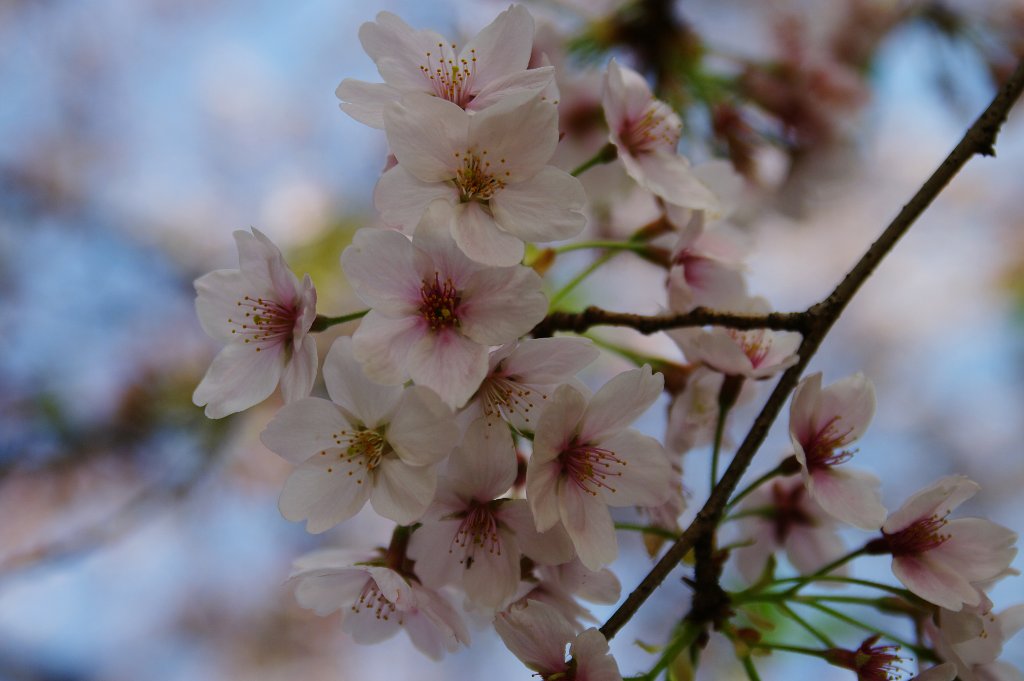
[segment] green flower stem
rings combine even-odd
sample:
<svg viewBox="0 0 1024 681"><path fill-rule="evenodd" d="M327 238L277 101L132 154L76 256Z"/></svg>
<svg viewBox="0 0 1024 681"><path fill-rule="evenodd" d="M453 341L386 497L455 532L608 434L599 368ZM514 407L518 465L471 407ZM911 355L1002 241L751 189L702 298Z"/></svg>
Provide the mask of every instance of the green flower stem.
<svg viewBox="0 0 1024 681"><path fill-rule="evenodd" d="M310 328L310 332L321 332L333 326L341 324L361 318L367 314L370 310L365 310L336 317L330 317L318 314Z"/></svg>
<svg viewBox="0 0 1024 681"><path fill-rule="evenodd" d="M807 584L815 582L833 582L863 586L883 591L904 598L908 598L910 594L907 590L868 580L847 577L823 575L806 576L778 579L757 588L751 595L753 600L761 600L763 596L768 596L770 601L773 597L788 598L796 594L791 586L786 592L769 593L758 593L771 586L789 584L795 584L800 588ZM739 599L744 600L743 593L735 595Z"/></svg>
<svg viewBox="0 0 1024 681"><path fill-rule="evenodd" d="M835 644L828 636L821 632L787 605L784 601L774 602L775 607L779 609L783 614L791 619L826 646L829 648L836 648Z"/></svg>
<svg viewBox="0 0 1024 681"><path fill-rule="evenodd" d="M761 681L760 677L756 669L750 656L744 656L739 658L750 681Z"/></svg>
<svg viewBox="0 0 1024 681"><path fill-rule="evenodd" d="M773 469L762 475L745 488L735 495L733 497L726 506L727 511L736 506L739 502L766 482L776 477L790 475L799 471L799 463L796 464L796 469L794 470L793 463L795 463L795 458L791 457L782 461Z"/></svg>
<svg viewBox="0 0 1024 681"><path fill-rule="evenodd" d="M685 621L675 638L664 650L657 663L645 674L638 678L647 681L655 681L659 673L675 660L677 656L692 645L698 637L702 628L689 621Z"/></svg>
<svg viewBox="0 0 1024 681"><path fill-rule="evenodd" d="M749 643L750 647L772 650L776 650L795 653L825 659L825 651L809 648L784 644L767 642Z"/></svg>
<svg viewBox="0 0 1024 681"><path fill-rule="evenodd" d="M590 340L599 347L624 358L634 363L638 366L649 364L655 370L667 363L666 360L637 353L629 349L609 342L597 336L587 333L582 336Z"/></svg>
<svg viewBox="0 0 1024 681"><path fill-rule="evenodd" d="M572 176L577 177L587 170L595 166L612 162L616 159L618 154L615 145L611 143L607 143L592 157L570 172Z"/></svg>
<svg viewBox="0 0 1024 681"><path fill-rule="evenodd" d="M744 381L744 376L726 375L723 380L718 397L718 416L716 426L712 456L709 490L714 490L718 480L718 466L725 425L728 414L738 397Z"/></svg>
<svg viewBox="0 0 1024 681"><path fill-rule="evenodd" d="M593 240L591 241L584 241L567 244L552 249L556 254L560 254L577 250L592 249L603 249L623 251L632 251L638 253L647 252L648 246L643 242L632 240L623 241L603 240Z"/></svg>
<svg viewBox="0 0 1024 681"><path fill-rule="evenodd" d="M549 310L554 310L559 303L581 283L594 272L621 252L617 250L613 250L604 254L591 263L588 267L583 270L576 275L552 296L549 302Z"/></svg>
<svg viewBox="0 0 1024 681"><path fill-rule="evenodd" d="M616 530L634 531L659 536L670 540L674 540L678 539L678 534L667 529L655 526L650 526L628 523L615 523Z"/></svg>
<svg viewBox="0 0 1024 681"><path fill-rule="evenodd" d="M913 651L920 656L931 652L927 649L916 645L899 638L884 630L856 619L848 616L836 610L815 601L807 601L801 600L801 602L817 610L838 620L871 633L879 635L898 644L903 647Z"/></svg>

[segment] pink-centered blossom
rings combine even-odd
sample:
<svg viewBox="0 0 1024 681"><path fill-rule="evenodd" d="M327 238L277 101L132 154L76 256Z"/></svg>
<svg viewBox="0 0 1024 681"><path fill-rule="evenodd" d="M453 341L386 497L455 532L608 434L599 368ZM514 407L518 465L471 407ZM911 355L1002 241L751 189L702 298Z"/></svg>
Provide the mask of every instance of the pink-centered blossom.
<svg viewBox="0 0 1024 681"><path fill-rule="evenodd" d="M195 280L197 314L202 327L210 336L227 344L217 355L193 395L193 402L198 406L206 405L205 413L208 418L219 418L248 408L266 399L280 383L285 402L291 402L309 394L316 376L317 354L315 340L307 333L316 316L316 291L308 274L301 283L287 266L279 249L260 231L253 229L252 234L239 230L234 235L239 254L239 270L215 270Z"/></svg>
<svg viewBox="0 0 1024 681"><path fill-rule="evenodd" d="M925 629L934 646L939 658L953 664L961 681L1018 681L1024 677L1020 671L999 660L1006 642L1024 628L1024 604L1013 606L997 614L991 611L991 603L984 603L985 608L966 606L959 612L940 610L936 623L926 622Z"/></svg>
<svg viewBox="0 0 1024 681"><path fill-rule="evenodd" d="M517 605L498 615L494 622L495 629L509 650L543 679L571 679L575 681L622 681L616 662L609 652L608 642L598 629L592 628L578 634L572 625L553 607L540 601L530 600L525 607ZM566 644L571 661L566 660Z"/></svg>
<svg viewBox="0 0 1024 681"><path fill-rule="evenodd" d="M323 365L323 376L331 401L310 396L282 408L260 436L266 446L298 466L286 482L279 501L280 512L290 521L308 519L307 530L318 534L355 515L368 500L378 514L405 525L419 518L434 498L436 482L436 464L449 454L459 438L452 411L430 390L419 386L408 387L380 385L368 379L352 354L352 339L343 336L335 341Z"/></svg>
<svg viewBox="0 0 1024 681"><path fill-rule="evenodd" d="M473 262L458 249L448 231L451 209L441 201L432 204L420 223L411 242L402 234L391 230L362 229L341 256L342 266L357 295L372 308L353 335L353 349L371 379L394 385L410 379L435 391L452 407L460 407L472 396L488 373L488 347L508 343L525 334L543 318L548 308L540 277L532 270L523 266L489 267Z"/></svg>
<svg viewBox="0 0 1024 681"><path fill-rule="evenodd" d="M877 530L886 519L886 510L881 501L880 480L874 475L865 471L853 470L844 465L855 453L846 447L862 436L873 417L876 402L873 384L860 372L823 388L821 372L805 377L795 390L790 409L790 437L808 492L826 512L841 521L866 530Z"/></svg>
<svg viewBox="0 0 1024 681"><path fill-rule="evenodd" d="M609 138L618 151L618 156L630 177L643 187L668 203L698 210L719 211L719 203L715 195L694 173L687 159L676 152L683 125L681 119L670 106L654 97L648 84L640 74L611 59L605 76L603 102L605 115L610 131Z"/></svg>
<svg viewBox="0 0 1024 681"><path fill-rule="evenodd" d="M383 110L406 94L423 93L448 101L470 111L479 111L509 96L529 96L542 92L552 84L555 75L551 66L528 69L533 42L534 22L528 11L519 4L506 10L461 48L434 31L413 29L391 12L380 12L374 22L363 23L359 31L359 38L366 53L374 60L384 83L370 83L346 78L336 90L341 109L359 121L376 128L384 128Z"/></svg>
<svg viewBox="0 0 1024 681"><path fill-rule="evenodd" d="M666 453L658 441L627 427L658 398L663 388L663 377L646 366L621 373L603 386L590 400L572 386L566 385L557 389L539 422L527 471L527 493L538 531L545 531L561 522L571 538L582 564L595 571L616 558L617 548L614 526L608 506L653 506L663 503L670 493L671 470Z"/></svg>
<svg viewBox="0 0 1024 681"><path fill-rule="evenodd" d="M384 225L407 230L417 224L428 204L441 198L452 206L449 227L457 246L472 260L489 265L510 266L522 261L525 241L544 242L574 237L583 229L586 195L580 182L566 172L548 164L558 143L557 108L541 99L507 98L473 115L446 100L425 96L408 96L385 111L386 135L399 164L381 176L373 197Z"/></svg>
<svg viewBox="0 0 1024 681"><path fill-rule="evenodd" d="M964 476L950 476L941 479L915 494L889 516L881 528L882 537L871 542L868 547L871 553L892 555L892 570L896 577L911 591L923 599L952 611L959 611L964 605L977 606L982 600L982 595L976 583L988 581L1002 574L1007 569L1017 552L1013 545L1018 536L1008 529L983 518L962 518L949 520L950 512L979 491L979 486Z"/></svg>
<svg viewBox="0 0 1024 681"><path fill-rule="evenodd" d="M359 644L373 644L391 637L400 629L404 629L415 646L430 658L439 660L445 652L454 652L461 646L469 644L469 634L461 616L442 593L424 587L414 580L409 580L380 561L345 550L322 550L305 555L296 561L290 580L295 586L296 599L301 606L324 616L336 611L340 612L342 629Z"/></svg>
<svg viewBox="0 0 1024 681"><path fill-rule="evenodd" d="M454 582L461 584L470 600L476 605L496 610L502 608L513 598L520 581L520 563L524 554L537 564L556 564L570 561L574 555L572 544L561 528L557 526L544 533L537 533L526 499L500 498L512 487L518 471L512 434L504 424L479 419L469 426L461 444L451 455L445 473L440 479L436 498L409 542L408 556L415 560L416 575L428 586L439 586Z"/></svg>

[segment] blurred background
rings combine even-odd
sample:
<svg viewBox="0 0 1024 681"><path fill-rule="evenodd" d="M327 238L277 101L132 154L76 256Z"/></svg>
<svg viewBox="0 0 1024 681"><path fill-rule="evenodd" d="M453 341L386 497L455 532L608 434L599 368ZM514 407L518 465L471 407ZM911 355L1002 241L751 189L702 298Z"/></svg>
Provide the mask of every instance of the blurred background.
<svg viewBox="0 0 1024 681"><path fill-rule="evenodd" d="M194 319L192 279L210 270L238 266L231 231L256 226L280 244L295 272L312 274L323 314L342 314L362 307L347 288L337 260L355 228L375 224L371 192L388 154L383 133L361 126L338 110L334 90L343 77L380 80L356 38L359 25L384 9L451 37L471 35L508 5L500 2L193 0L0 0L0 566L0 680L358 679L370 677L526 679L530 674L484 627L475 630L475 645L437 664L425 661L402 636L375 647L356 647L336 625L298 608L285 582L293 558L319 546L386 544L390 524L367 513L320 537L280 518L275 501L290 467L264 448L257 437L279 405L277 399L226 420L209 421L190 396L217 348ZM683 147L695 160L728 156L748 180L733 221L750 245L750 286L782 310L800 310L824 296L961 136L1024 51L1024 4L1019 0L886 1L649 0L620 8L612 2L551 0L528 5L538 19L538 45L562 71L562 124L569 138L557 161L568 169L601 145L600 70L612 53L644 70L686 117ZM974 159L861 291L812 364L829 382L861 369L877 384L879 411L858 453L858 463L881 474L888 508L942 474L965 472L984 488L963 510L1024 531L1024 216L1019 203L1024 164L1024 114L1017 111L999 139L997 159ZM624 256L613 261L569 302L641 312L662 310L664 271ZM612 644L624 675L638 673L654 659L632 642L659 643L686 607L687 593L676 575ZM620 170L608 166L583 177L594 200L590 234L626 233L648 220L652 206L629 192ZM649 565L638 537L622 535L616 571L628 593ZM680 358L672 341L604 330L602 337L656 357ZM849 678L851 673L777 655L764 663L765 678L806 668L823 678ZM686 482L695 508L703 501L706 459L699 451L687 457ZM754 468L769 470L788 447L784 423L774 429ZM997 610L1024 600L1021 580L1007 579L992 590ZM597 386L628 364L609 354L583 378ZM576 252L549 272L553 282L564 281L594 255ZM643 429L660 437L666 420L662 403L643 419ZM321 358L335 335L353 331L351 323L320 335ZM1024 668L1024 646L1010 644L1003 658ZM736 438L755 412L754 404L733 425ZM710 654L728 658L728 645L713 640Z"/></svg>

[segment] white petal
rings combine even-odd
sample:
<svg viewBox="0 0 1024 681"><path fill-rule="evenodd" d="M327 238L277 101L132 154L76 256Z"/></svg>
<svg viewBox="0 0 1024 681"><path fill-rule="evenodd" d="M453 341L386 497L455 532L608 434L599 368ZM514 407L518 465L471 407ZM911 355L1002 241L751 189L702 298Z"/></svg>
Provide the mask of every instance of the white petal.
<svg viewBox="0 0 1024 681"><path fill-rule="evenodd" d="M425 522L413 532L408 548L408 557L415 561L416 574L424 585L434 588L440 587L461 579L463 568L461 562L463 552L456 544L456 535L461 525L461 520L448 520L437 522Z"/></svg>
<svg viewBox="0 0 1024 681"><path fill-rule="evenodd" d="M615 59L610 59L604 78L603 107L608 125L614 135L621 129L628 119L638 119L654 99L653 95L647 83L639 73L627 67L620 66Z"/></svg>
<svg viewBox="0 0 1024 681"><path fill-rule="evenodd" d="M528 332L545 317L547 309L547 300L542 291L542 280L531 268L518 266L513 268L488 268L474 273L467 280L463 288L463 299L459 311L462 333L484 345L497 345L515 340Z"/></svg>
<svg viewBox="0 0 1024 681"><path fill-rule="evenodd" d="M847 443L855 441L861 437L871 422L876 406L874 386L862 373L858 373L831 384L822 390L816 412L816 420L821 427L835 419L837 432L842 433L850 432L845 439Z"/></svg>
<svg viewBox="0 0 1024 681"><path fill-rule="evenodd" d="M461 494L482 501L490 501L507 492L514 482L517 474L517 462L514 444L509 429L502 423L484 419L477 419L468 428L460 446L453 452L448 464L447 475L451 479L455 489Z"/></svg>
<svg viewBox="0 0 1024 681"><path fill-rule="evenodd" d="M492 551L488 546L478 546L472 555L474 560L466 563L463 579L463 585L470 600L474 603L483 607L497 610L505 606L514 596L520 581L520 563L521 555L515 539L508 531L499 530L499 543L500 549Z"/></svg>
<svg viewBox="0 0 1024 681"><path fill-rule="evenodd" d="M371 498L371 504L377 513L402 525L408 524L420 518L432 501L436 487L436 470L434 466L410 466L396 458L386 457L380 466L380 471Z"/></svg>
<svg viewBox="0 0 1024 681"><path fill-rule="evenodd" d="M425 64L427 52L437 55L437 46L439 42L448 43L445 39L434 31L413 29L399 17L389 12L379 12L376 17L376 21L363 23L359 31L359 38L366 53L376 62L381 75L390 85L402 89L427 89L427 82L419 67Z"/></svg>
<svg viewBox="0 0 1024 681"><path fill-rule="evenodd" d="M531 458L528 465L526 484L526 491L537 532L546 532L559 523L560 519L558 504L558 493L561 465L553 460L541 461Z"/></svg>
<svg viewBox="0 0 1024 681"><path fill-rule="evenodd" d="M602 501L611 506L655 506L664 502L669 496L674 475L663 447L657 440L632 429L626 429L601 442L599 446L614 453L626 465L614 466L613 470L620 475L603 481L612 489L601 488L598 493Z"/></svg>
<svg viewBox="0 0 1024 681"><path fill-rule="evenodd" d="M437 463L450 453L458 440L459 432L450 409L428 388L413 385L402 392L401 400L387 430L387 439L401 459L411 465L419 466Z"/></svg>
<svg viewBox="0 0 1024 681"><path fill-rule="evenodd" d="M989 580L1002 574L1009 566L1017 552L1013 546L1017 538L1016 533L1002 526L982 518L963 518L950 521L941 531L949 535L949 539L929 553L937 560L941 560L970 582L981 582Z"/></svg>
<svg viewBox="0 0 1024 681"><path fill-rule="evenodd" d="M444 651L454 652L462 645L469 645L469 635L461 616L441 594L415 584L414 593L416 598L418 614L406 622L406 629L411 641L422 652L433 659L440 659Z"/></svg>
<svg viewBox="0 0 1024 681"><path fill-rule="evenodd" d="M563 385L556 390L539 420L537 430L535 434L533 451L530 461L531 467L534 462L543 463L552 461L567 448L587 407L586 397L570 385Z"/></svg>
<svg viewBox="0 0 1024 681"><path fill-rule="evenodd" d="M540 601L530 600L526 608L514 607L496 617L494 624L495 629L508 649L529 668L546 676L566 669L565 654L565 644L576 636L571 624L553 607Z"/></svg>
<svg viewBox="0 0 1024 681"><path fill-rule="evenodd" d="M471 397L487 374L487 347L475 342L452 330L445 330L426 334L409 350L407 364L410 376L415 383L433 389L444 402L453 408L461 407Z"/></svg>
<svg viewBox="0 0 1024 681"><path fill-rule="evenodd" d="M391 316L403 316L416 313L421 300L422 279L417 275L415 250L409 239L400 233L389 230L366 228L357 231L350 246L345 249L341 256L341 266L347 278L362 301L376 310Z"/></svg>
<svg viewBox="0 0 1024 681"><path fill-rule="evenodd" d="M337 610L350 607L358 599L359 595L369 578L365 571L351 567L329 572L323 571L297 575L291 579L296 582L295 589L296 599L301 607L312 610L318 615L325 616Z"/></svg>
<svg viewBox="0 0 1024 681"><path fill-rule="evenodd" d="M575 556L573 544L563 528L557 524L545 532L537 532L532 513L525 499L512 499L502 503L498 514L502 523L506 525L514 532L521 551L536 563L543 565L559 565L572 560Z"/></svg>
<svg viewBox="0 0 1024 681"><path fill-rule="evenodd" d="M455 204L459 199L458 190L452 185L441 182L425 182L417 178L401 165L397 165L382 175L374 190L374 203L381 216L381 220L386 226L400 229L406 232L412 232L423 216L428 205L434 200L443 199Z"/></svg>
<svg viewBox="0 0 1024 681"><path fill-rule="evenodd" d="M487 83L477 91L472 101L466 105L466 110L481 111L505 98L513 97L525 100L534 98L554 84L554 68L549 66L542 67L511 73ZM547 95L541 95L542 99Z"/></svg>
<svg viewBox="0 0 1024 681"><path fill-rule="evenodd" d="M295 464L299 464L321 451L329 449L337 449L338 445L333 436L339 432L352 430L352 426L335 404L322 398L308 397L287 405L280 409L261 434L261 442L271 450Z"/></svg>
<svg viewBox="0 0 1024 681"><path fill-rule="evenodd" d="M833 517L845 523L867 530L879 530L885 521L887 512L881 501L880 480L874 475L868 472L844 467L828 467L811 471L808 491L823 509Z"/></svg>
<svg viewBox="0 0 1024 681"><path fill-rule="evenodd" d="M895 576L911 591L923 599L949 610L959 611L964 604L975 605L979 602L978 592L970 583L954 571L938 561L931 559L927 553L916 556L898 556L893 558L892 569Z"/></svg>
<svg viewBox="0 0 1024 681"><path fill-rule="evenodd" d="M406 96L399 105L394 105L385 111L384 118L388 142L400 165L421 181L430 183L443 182L454 178L461 162L456 154L463 153L470 147L467 136L469 114L456 105L440 98L425 94Z"/></svg>
<svg viewBox="0 0 1024 681"><path fill-rule="evenodd" d="M605 438L630 425L654 403L663 391L664 377L659 373L654 375L649 364L640 368L620 373L606 384L594 395L583 416L580 431L580 441L598 443Z"/></svg>
<svg viewBox="0 0 1024 681"><path fill-rule="evenodd" d="M912 496L896 511L887 519L882 528L887 534L892 534L907 527L918 520L935 515L942 517L976 494L981 486L962 475L952 475L938 480Z"/></svg>
<svg viewBox="0 0 1024 681"><path fill-rule="evenodd" d="M475 83L489 83L506 75L524 71L529 63L533 43L534 23L529 12L521 5L513 5L498 15L495 20L485 27L463 47L459 57L468 61L474 60L470 67Z"/></svg>
<svg viewBox="0 0 1024 681"><path fill-rule="evenodd" d="M341 101L339 108L357 121L378 129L384 129L383 111L392 104L400 100L401 94L398 90L386 84L370 83L347 78L337 87L335 94Z"/></svg>
<svg viewBox="0 0 1024 681"><path fill-rule="evenodd" d="M589 339L572 337L553 337L551 338L528 339L521 341L508 356L503 365L503 371L505 375L517 377L524 383L540 385L556 385L564 383L595 360L601 353Z"/></svg>
<svg viewBox="0 0 1024 681"><path fill-rule="evenodd" d="M309 395L316 378L318 362L317 346L314 338L310 335L305 335L300 346L294 349L291 359L285 364L280 380L282 396L286 403L290 403Z"/></svg>
<svg viewBox="0 0 1024 681"><path fill-rule="evenodd" d="M644 154L634 159L627 155L620 157L630 176L642 186L669 203L698 210L717 212L720 208L717 198L695 175L685 157L665 151L658 151Z"/></svg>
<svg viewBox="0 0 1024 681"><path fill-rule="evenodd" d="M213 338L225 342L237 341L238 336L232 332L237 327L228 321L238 317L238 303L247 295L251 295L256 292L248 290L253 286L240 270L216 270L196 279L194 285L197 295L195 305L198 318L205 332Z"/></svg>
<svg viewBox="0 0 1024 681"><path fill-rule="evenodd" d="M353 355L353 340L349 337L339 337L333 343L324 361L323 374L325 385L332 400L358 419L366 428L373 429L381 425L393 412L402 394L402 389L398 386L378 384L366 377L362 366Z"/></svg>
<svg viewBox="0 0 1024 681"><path fill-rule="evenodd" d="M607 506L581 490L573 482L566 482L559 491L558 495L560 518L576 549L580 561L591 570L597 570L614 561L617 555L617 544L614 525Z"/></svg>
<svg viewBox="0 0 1024 681"><path fill-rule="evenodd" d="M452 227L452 234L459 248L471 259L482 264L505 267L521 263L525 250L523 243L519 238L503 230L489 213L477 202L469 202L455 206Z"/></svg>
<svg viewBox="0 0 1024 681"><path fill-rule="evenodd" d="M411 350L426 334L425 325L421 317L388 318L372 310L363 319L353 335L353 352L358 361L362 363L366 375L373 380L388 384L398 384L404 382L408 377L407 367Z"/></svg>
<svg viewBox="0 0 1024 681"><path fill-rule="evenodd" d="M586 194L580 181L567 173L552 166L545 166L534 176L521 182L508 184L491 198L490 205L496 222L506 231L525 241L542 242L566 239L576 236L582 231L586 221L582 211L586 203Z"/></svg>
<svg viewBox="0 0 1024 681"><path fill-rule="evenodd" d="M283 368L283 354L280 348L271 348L258 352L256 348L242 343L232 343L223 348L214 358L204 377L193 393L193 402L198 406L206 405L205 413L208 418L216 419L244 410L266 399L277 387Z"/></svg>
<svg viewBox="0 0 1024 681"><path fill-rule="evenodd" d="M792 438L799 443L810 443L818 433L820 426L815 420L816 405L820 402L822 375L820 371L803 378L794 391L790 407L790 414L789 427Z"/></svg>
<svg viewBox="0 0 1024 681"><path fill-rule="evenodd" d="M570 647L570 654L578 661L577 678L584 679L588 681L622 681L616 662L609 652L609 646L603 634L597 628L591 628L581 633Z"/></svg>
<svg viewBox="0 0 1024 681"><path fill-rule="evenodd" d="M328 450L325 456L314 455L305 463L295 469L286 481L279 499L279 509L285 518L292 521L308 519L306 530L314 534L323 532L356 514L363 506L369 496L372 481L363 470L355 471L353 475L348 475L349 469L339 458L337 450Z"/></svg>
<svg viewBox="0 0 1024 681"><path fill-rule="evenodd" d="M502 179L512 183L521 182L532 177L544 168L554 153L558 140L557 108L537 97L524 102L521 98L508 97L469 118L469 147L481 154L485 151L493 166Z"/></svg>
<svg viewBox="0 0 1024 681"><path fill-rule="evenodd" d="M813 527L798 525L791 529L784 543L788 558L801 574L811 574L847 553L845 546L836 531L831 527ZM828 574L843 574L843 567Z"/></svg>

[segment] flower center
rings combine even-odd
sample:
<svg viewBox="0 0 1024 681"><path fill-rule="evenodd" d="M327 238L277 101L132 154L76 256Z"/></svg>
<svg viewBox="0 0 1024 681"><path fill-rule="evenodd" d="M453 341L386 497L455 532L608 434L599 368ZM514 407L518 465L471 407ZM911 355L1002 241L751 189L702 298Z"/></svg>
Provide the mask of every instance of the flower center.
<svg viewBox="0 0 1024 681"><path fill-rule="evenodd" d="M255 345L256 352L260 352L262 348L279 345L286 345L291 342L299 307L292 305L286 305L274 300L246 296L235 303L240 317L227 318L228 324L232 326L231 333L242 337L244 343Z"/></svg>
<svg viewBox="0 0 1024 681"><path fill-rule="evenodd" d="M450 278L446 278L444 282L440 282L439 273L435 273L433 281L423 281L421 289L421 304L419 311L433 332L459 325L459 320L457 314L458 307L461 301L461 296Z"/></svg>
<svg viewBox="0 0 1024 681"><path fill-rule="evenodd" d="M854 651L839 649L832 649L825 651L825 659L831 664L852 670L856 672L858 680L865 681L895 681L907 673L899 664L905 660L895 653L900 649L897 645L872 646L880 637L874 636L863 642L859 648Z"/></svg>
<svg viewBox="0 0 1024 681"><path fill-rule="evenodd" d="M508 420L512 414L518 413L526 423L530 423L530 413L536 406L534 401L539 394L541 400L547 400L547 395L535 391L529 387L516 381L514 376L504 376L496 373L486 378L481 387L482 407L484 414L488 416L495 416Z"/></svg>
<svg viewBox="0 0 1024 681"><path fill-rule="evenodd" d="M893 556L908 555L918 555L938 547L950 539L951 535L941 533L942 528L949 524L945 516L933 515L927 518L920 519L907 527L892 534L882 533L888 549Z"/></svg>
<svg viewBox="0 0 1024 681"><path fill-rule="evenodd" d="M428 81L430 88L437 97L450 101L464 109L474 98L476 94L472 91L477 59L475 49L471 49L468 58L455 56L456 44L451 44L450 48L443 43L437 43L438 53L426 52L426 63L419 66L421 73Z"/></svg>
<svg viewBox="0 0 1024 681"><path fill-rule="evenodd" d="M464 550L465 556L459 562L464 564L467 569L471 568L474 561L474 554L477 549L484 550L493 555L500 556L502 552L497 520L492 511L492 503L480 503L473 501L466 512L449 548L450 553L458 548Z"/></svg>
<svg viewBox="0 0 1024 681"><path fill-rule="evenodd" d="M680 136L681 124L677 115L664 103L653 100L639 119L625 121L620 131L620 138L632 156L637 156L654 152L660 149L666 149L674 152Z"/></svg>
<svg viewBox="0 0 1024 681"><path fill-rule="evenodd" d="M356 602L351 606L351 610L355 613L359 613L363 610L372 610L376 618L382 620L388 620L391 614L396 611L396 606L383 595L375 581L372 578L367 580Z"/></svg>
<svg viewBox="0 0 1024 681"><path fill-rule="evenodd" d="M372 474L380 465L384 457L393 451L382 433L376 430L363 429L355 432L341 431L332 435L335 444L339 449L337 456L340 466L344 468L347 475L351 477L356 475L356 484L362 484L366 473ZM336 469L332 466L327 466L326 473L334 473ZM322 450L319 455L325 458L328 454L328 450Z"/></svg>
<svg viewBox="0 0 1024 681"><path fill-rule="evenodd" d="M603 488L614 494L616 489L607 483L608 478L621 477L622 471L615 468L625 466L627 462L619 458L614 452L589 444L579 444L574 441L572 445L558 456L562 467L562 471L585 492L593 496L597 496L599 490Z"/></svg>
<svg viewBox="0 0 1024 681"><path fill-rule="evenodd" d="M853 428L840 432L837 427L840 418L837 414L831 419L814 435L806 442L800 442L804 450L808 469L812 470L830 467L844 463L854 456L855 450L845 450L838 452L834 451L848 443Z"/></svg>
<svg viewBox="0 0 1024 681"><path fill-rule="evenodd" d="M770 352L772 344L772 337L763 329L747 331L740 331L728 328L727 333L740 348L750 361L753 368L758 368L763 364Z"/></svg>
<svg viewBox="0 0 1024 681"><path fill-rule="evenodd" d="M773 507L770 519L773 527L773 534L777 544L782 545L793 528L812 526L816 524L813 517L804 506L805 487L801 484L788 491L781 484L777 483L772 487Z"/></svg>
<svg viewBox="0 0 1024 681"><path fill-rule="evenodd" d="M499 167L495 168L487 157L487 150L483 150L478 154L472 149L463 153L455 152L455 156L461 159L461 166L457 169L454 183L460 193L460 201L464 203L472 201L486 202L505 186L505 181L502 177L508 178L511 173L507 170L503 170L507 160L503 158L498 160Z"/></svg>

